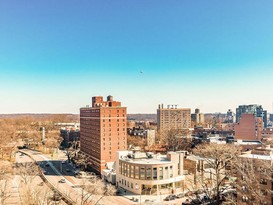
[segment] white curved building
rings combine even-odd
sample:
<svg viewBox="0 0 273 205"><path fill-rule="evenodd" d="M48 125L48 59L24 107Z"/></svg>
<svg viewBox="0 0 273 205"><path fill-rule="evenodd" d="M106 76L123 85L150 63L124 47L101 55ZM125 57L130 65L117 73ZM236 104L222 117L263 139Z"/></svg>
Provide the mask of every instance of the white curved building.
<svg viewBox="0 0 273 205"><path fill-rule="evenodd" d="M134 153L131 151L117 151L116 170L116 186L137 194L156 195L165 194L169 194L184 191L182 190L184 179L183 170L184 152L168 152L167 155L156 155L149 153L138 152Z"/></svg>

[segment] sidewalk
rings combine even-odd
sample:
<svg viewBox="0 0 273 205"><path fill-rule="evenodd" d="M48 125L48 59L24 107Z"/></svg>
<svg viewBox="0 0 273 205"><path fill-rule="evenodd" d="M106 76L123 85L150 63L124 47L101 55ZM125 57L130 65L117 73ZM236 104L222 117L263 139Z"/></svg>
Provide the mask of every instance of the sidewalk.
<svg viewBox="0 0 273 205"><path fill-rule="evenodd" d="M177 199L170 201L164 201L164 199L169 195L137 195L129 191L125 190L119 189L120 193L120 195L132 201L134 205L135 204L145 204L150 205L148 204L155 205L167 204L170 205L181 205L183 201L187 200L186 199L186 197L178 199Z"/></svg>

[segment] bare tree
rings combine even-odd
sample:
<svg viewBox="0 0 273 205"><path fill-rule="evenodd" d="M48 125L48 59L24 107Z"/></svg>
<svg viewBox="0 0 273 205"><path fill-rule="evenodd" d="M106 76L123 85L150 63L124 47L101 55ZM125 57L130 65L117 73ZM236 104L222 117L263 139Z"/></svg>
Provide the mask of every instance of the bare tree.
<svg viewBox="0 0 273 205"><path fill-rule="evenodd" d="M0 205L4 205L6 200L12 195L8 192L8 190L7 186L8 182L6 179L2 179L1 181L0 179Z"/></svg>
<svg viewBox="0 0 273 205"><path fill-rule="evenodd" d="M127 135L127 144L133 146L133 147L137 147L137 146L141 148L143 151L146 144L146 142L145 138L143 138L139 136L133 136Z"/></svg>
<svg viewBox="0 0 273 205"><path fill-rule="evenodd" d="M23 181L25 184L29 184L32 183L33 179L40 173L39 170L38 166L33 162L25 162L27 163L23 163L17 164L16 170L19 175L20 175L23 180Z"/></svg>
<svg viewBox="0 0 273 205"><path fill-rule="evenodd" d="M97 204L106 196L111 196L113 195L115 191L115 187L110 184L106 183L104 180L100 179L99 179L94 175L95 176L90 179L84 179L81 186L82 188L80 194L80 199L79 197L80 203L82 205Z"/></svg>
<svg viewBox="0 0 273 205"><path fill-rule="evenodd" d="M11 194L10 193L8 190L8 182L11 172L11 168L8 164L4 165L2 161L2 164L0 164L0 205L4 205L6 200L10 197Z"/></svg>
<svg viewBox="0 0 273 205"><path fill-rule="evenodd" d="M21 193L20 191L21 199L21 204L24 205L43 205L48 204L54 201L55 202L53 197L54 193L51 192L48 187L46 187L33 183L30 184L21 184ZM58 203L53 203L56 204Z"/></svg>
<svg viewBox="0 0 273 205"><path fill-rule="evenodd" d="M221 189L227 180L234 176L234 169L232 168L237 160L236 161L237 157L241 151L235 145L227 144L221 144L212 143L208 144L202 144L198 146L193 150L195 155L199 156L201 163L199 167L201 180L201 185L204 189L202 190L208 193L206 194L213 197L215 205L221 204L221 198L223 191L225 190Z"/></svg>
<svg viewBox="0 0 273 205"><path fill-rule="evenodd" d="M190 148L191 140L192 139L188 137L189 135L189 130L187 129L180 129L170 128L172 129L164 130L159 132L161 144L165 144L166 146L167 151L188 150Z"/></svg>

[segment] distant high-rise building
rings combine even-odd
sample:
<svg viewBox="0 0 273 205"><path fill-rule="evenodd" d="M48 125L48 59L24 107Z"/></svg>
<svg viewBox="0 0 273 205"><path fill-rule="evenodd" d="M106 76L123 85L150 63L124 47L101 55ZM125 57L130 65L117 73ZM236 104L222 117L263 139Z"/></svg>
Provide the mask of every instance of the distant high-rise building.
<svg viewBox="0 0 273 205"><path fill-rule="evenodd" d="M191 126L191 109L189 108L177 108L177 106L175 105L167 106L169 107L165 108L164 109L163 104L160 104L157 110L157 129L163 131L163 130L178 129L189 129Z"/></svg>
<svg viewBox="0 0 273 205"><path fill-rule="evenodd" d="M267 111L263 109L261 105L254 104L252 105L240 105L236 110L236 122L238 123L242 114L253 114L256 116L254 117L258 117L262 118L263 122L263 128L266 128L267 126Z"/></svg>
<svg viewBox="0 0 273 205"><path fill-rule="evenodd" d="M191 114L191 118L192 122L194 122L195 125L200 125L204 124L204 114L202 113L200 113L200 109L195 109L195 113L193 114Z"/></svg>
<svg viewBox="0 0 273 205"><path fill-rule="evenodd" d="M235 113L231 111L233 110L229 109L227 112L227 113L226 117L227 115L226 122L229 123L234 123L235 121Z"/></svg>
<svg viewBox="0 0 273 205"><path fill-rule="evenodd" d="M272 123L273 121L273 114L270 114L269 119Z"/></svg>
<svg viewBox="0 0 273 205"><path fill-rule="evenodd" d="M126 107L121 107L121 103L113 100L112 96L107 96L107 101L103 101L103 97L99 96L92 97L92 107L88 106L80 109L80 121L81 139L80 137L81 151L88 156L88 161L91 162L92 166L97 172L101 173L102 170L106 168L106 163L115 161L116 157L116 151L123 150L127 150L127 136L126 132L127 128L127 118Z"/></svg>
<svg viewBox="0 0 273 205"><path fill-rule="evenodd" d="M263 121L262 123L262 118L254 116L256 115L254 114L247 114L243 113L241 116L239 123L234 125L235 139L248 140L261 140L262 127Z"/></svg>

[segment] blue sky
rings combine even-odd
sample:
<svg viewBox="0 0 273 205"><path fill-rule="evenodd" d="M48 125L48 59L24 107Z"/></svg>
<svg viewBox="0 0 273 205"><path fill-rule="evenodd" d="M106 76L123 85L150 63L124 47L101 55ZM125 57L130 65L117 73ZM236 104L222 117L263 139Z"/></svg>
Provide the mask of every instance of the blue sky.
<svg viewBox="0 0 273 205"><path fill-rule="evenodd" d="M238 1L232 0L226 1L212 0L200 1L178 0L169 1L157 0L118 1L108 0L101 1L85 0L78 1L56 0L39 1L35 0L0 0L0 7L0 113L78 113L80 107L90 104L92 96L99 95L106 96L110 94L128 108L128 113L155 113L158 103L177 104L181 107L199 108L204 112L225 112L230 108L234 110L240 104L261 104L272 113L273 91L273 0L256 1L242 0Z"/></svg>

